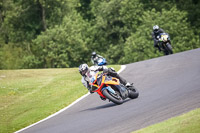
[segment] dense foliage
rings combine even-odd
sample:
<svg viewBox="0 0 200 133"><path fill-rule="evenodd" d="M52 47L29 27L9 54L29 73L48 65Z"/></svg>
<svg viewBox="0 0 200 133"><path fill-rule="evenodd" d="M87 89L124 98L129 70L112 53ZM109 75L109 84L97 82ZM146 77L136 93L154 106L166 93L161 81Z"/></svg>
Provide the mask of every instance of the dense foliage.
<svg viewBox="0 0 200 133"><path fill-rule="evenodd" d="M152 29L153 25L158 25L170 35L174 52L179 52L200 47L200 2L197 0L136 0L47 0L0 0L0 69L44 68L53 68L76 67L85 62L90 64L90 56L92 51L95 51L106 58L110 64L122 64L134 62L152 58L164 55L155 50L151 36Z"/></svg>

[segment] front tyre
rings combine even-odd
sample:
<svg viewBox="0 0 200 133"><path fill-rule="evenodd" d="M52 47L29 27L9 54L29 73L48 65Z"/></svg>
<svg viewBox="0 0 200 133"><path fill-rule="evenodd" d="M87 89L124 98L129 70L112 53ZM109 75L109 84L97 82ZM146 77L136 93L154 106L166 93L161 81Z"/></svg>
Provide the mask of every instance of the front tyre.
<svg viewBox="0 0 200 133"><path fill-rule="evenodd" d="M167 50L169 54L173 54L173 52L172 47L170 43L167 43L166 46Z"/></svg>
<svg viewBox="0 0 200 133"><path fill-rule="evenodd" d="M114 93L110 92L106 89L104 90L102 91L104 92L102 92L104 96L114 103L120 105L118 104L122 104L123 103L123 99L116 93L117 94L112 94Z"/></svg>

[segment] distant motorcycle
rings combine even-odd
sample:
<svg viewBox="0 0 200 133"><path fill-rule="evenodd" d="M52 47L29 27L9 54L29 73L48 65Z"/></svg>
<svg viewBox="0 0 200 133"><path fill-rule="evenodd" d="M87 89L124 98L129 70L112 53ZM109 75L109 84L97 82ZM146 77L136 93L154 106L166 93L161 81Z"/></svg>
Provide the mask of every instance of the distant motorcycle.
<svg viewBox="0 0 200 133"><path fill-rule="evenodd" d="M163 51L165 55L173 54L173 52L170 39L169 35L166 33L162 33L158 35L157 38L159 41L159 46L161 50L162 51Z"/></svg>
<svg viewBox="0 0 200 133"><path fill-rule="evenodd" d="M99 58L97 62L99 63L96 65L100 66L107 65L107 62L105 58Z"/></svg>
<svg viewBox="0 0 200 133"><path fill-rule="evenodd" d="M91 82L92 88L92 92L97 92L100 96L101 98L105 99L109 99L109 101L111 101L116 104L122 104L126 98L136 99L139 95L139 93L137 89L132 86L127 88L123 85L120 83L119 79L116 78L111 76L104 73L99 74L97 73L95 77Z"/></svg>

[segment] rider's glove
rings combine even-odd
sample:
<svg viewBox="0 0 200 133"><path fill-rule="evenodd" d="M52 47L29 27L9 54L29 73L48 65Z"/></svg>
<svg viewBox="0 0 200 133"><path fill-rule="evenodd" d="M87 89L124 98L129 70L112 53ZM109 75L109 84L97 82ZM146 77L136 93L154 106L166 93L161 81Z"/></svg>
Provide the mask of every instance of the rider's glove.
<svg viewBox="0 0 200 133"><path fill-rule="evenodd" d="M103 73L108 73L109 70L107 69L103 69Z"/></svg>
<svg viewBox="0 0 200 133"><path fill-rule="evenodd" d="M112 67L108 68L110 70L108 71L116 72L114 68Z"/></svg>

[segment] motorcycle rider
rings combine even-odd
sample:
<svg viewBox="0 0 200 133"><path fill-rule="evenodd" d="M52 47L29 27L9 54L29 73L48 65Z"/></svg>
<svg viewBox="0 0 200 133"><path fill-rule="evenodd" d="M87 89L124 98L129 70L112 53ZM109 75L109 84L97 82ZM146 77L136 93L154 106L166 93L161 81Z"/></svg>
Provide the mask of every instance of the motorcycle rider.
<svg viewBox="0 0 200 133"><path fill-rule="evenodd" d="M157 25L153 26L153 28L152 37L154 41L154 47L156 48L157 47L159 51L161 51L160 46L159 48L158 41L159 41L157 37L157 35L158 37L160 33L162 33L166 32L162 29L158 27L160 26Z"/></svg>
<svg viewBox="0 0 200 133"><path fill-rule="evenodd" d="M79 67L79 71L82 76L82 77L81 81L83 85L87 88L90 93L93 93L91 89L92 85L91 87L90 83L93 82L93 79L97 72L98 73L100 71L104 71L102 72L109 74L110 76L115 77L119 79L120 83L127 87L131 87L132 85L123 78L112 68L108 68L105 66L92 66L90 67L86 64L81 64ZM106 100L102 97L99 97L103 100Z"/></svg>
<svg viewBox="0 0 200 133"><path fill-rule="evenodd" d="M98 61L100 57L101 58L103 59L103 56L100 55L95 52L92 52L91 61L94 65L98 65Z"/></svg>

